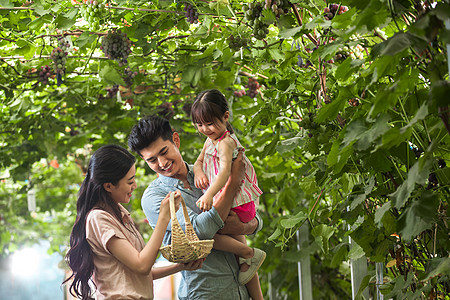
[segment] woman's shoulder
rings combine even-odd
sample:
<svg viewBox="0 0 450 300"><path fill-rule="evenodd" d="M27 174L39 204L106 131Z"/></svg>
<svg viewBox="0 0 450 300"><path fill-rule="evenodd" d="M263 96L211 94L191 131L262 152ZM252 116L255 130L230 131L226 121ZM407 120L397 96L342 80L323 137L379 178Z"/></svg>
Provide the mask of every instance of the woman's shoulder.
<svg viewBox="0 0 450 300"><path fill-rule="evenodd" d="M110 213L105 210L101 208L94 208L88 213L87 218L87 223L109 223L114 222L116 218Z"/></svg>

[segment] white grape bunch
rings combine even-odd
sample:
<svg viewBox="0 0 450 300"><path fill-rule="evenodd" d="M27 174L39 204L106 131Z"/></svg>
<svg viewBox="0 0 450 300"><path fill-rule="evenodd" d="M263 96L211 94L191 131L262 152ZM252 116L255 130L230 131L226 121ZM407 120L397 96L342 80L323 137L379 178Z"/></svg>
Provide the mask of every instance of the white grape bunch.
<svg viewBox="0 0 450 300"><path fill-rule="evenodd" d="M80 8L81 15L88 24L90 30L97 30L100 28L100 24L105 15L106 11L105 4L100 0L84 0Z"/></svg>
<svg viewBox="0 0 450 300"><path fill-rule="evenodd" d="M247 5L243 5L243 10L245 13L245 18L248 22L249 25L253 27L253 33L255 38L261 40L265 38L269 32L269 25L265 23L263 14L263 10L265 5L261 2L252 2Z"/></svg>

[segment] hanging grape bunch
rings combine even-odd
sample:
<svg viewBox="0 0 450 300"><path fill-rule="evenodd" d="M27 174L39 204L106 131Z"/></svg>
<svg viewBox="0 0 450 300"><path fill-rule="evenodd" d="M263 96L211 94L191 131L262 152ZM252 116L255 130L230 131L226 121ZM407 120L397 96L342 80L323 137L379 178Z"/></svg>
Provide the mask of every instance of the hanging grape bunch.
<svg viewBox="0 0 450 300"><path fill-rule="evenodd" d="M348 11L348 7L337 4L329 4L329 6L324 8L324 12L325 14L324 18L327 20L331 20L337 14L341 14L347 11Z"/></svg>
<svg viewBox="0 0 450 300"><path fill-rule="evenodd" d="M72 45L66 37L58 37L57 42L58 40L58 47L64 51L65 52L69 52L70 49Z"/></svg>
<svg viewBox="0 0 450 300"><path fill-rule="evenodd" d="M199 15L197 11L193 5L189 3L186 3L185 8L184 6L185 14L187 21L191 24L197 24L198 22L198 17Z"/></svg>
<svg viewBox="0 0 450 300"><path fill-rule="evenodd" d="M247 89L248 87L247 95L251 98L255 98L258 92L258 90L260 87L259 83L256 80L256 79L250 77L246 86Z"/></svg>
<svg viewBox="0 0 450 300"><path fill-rule="evenodd" d="M253 2L243 6L243 10L245 13L245 17L249 25L253 27L253 33L256 39L262 40L266 37L269 32L268 25L264 22L262 12L265 5L261 2Z"/></svg>
<svg viewBox="0 0 450 300"><path fill-rule="evenodd" d="M84 4L82 4L80 9L81 13L81 14L84 19L88 24L90 30L97 30L100 28L100 24L106 11L105 6L105 4L98 0L83 0Z"/></svg>
<svg viewBox="0 0 450 300"><path fill-rule="evenodd" d="M291 7L291 3L287 0L265 0L265 8L267 9L271 9L272 11L276 16L276 17L280 17L281 15L286 14L288 13Z"/></svg>
<svg viewBox="0 0 450 300"><path fill-rule="evenodd" d="M58 47L53 49L51 55L51 59L53 60L55 73L56 73L57 83L58 86L60 86L62 82L62 77L64 74L65 65L66 61L67 53L60 48Z"/></svg>
<svg viewBox="0 0 450 300"><path fill-rule="evenodd" d="M44 66L41 67L41 71L39 73L39 82L40 82L44 85L48 84L48 79L51 75L51 69L47 64L44 68Z"/></svg>
<svg viewBox="0 0 450 300"><path fill-rule="evenodd" d="M119 85L113 85L112 87L108 88L106 88L107 92L107 93L106 97L109 98L114 98L117 94L117 93L119 90Z"/></svg>
<svg viewBox="0 0 450 300"><path fill-rule="evenodd" d="M127 64L127 59L131 51L131 41L127 37L126 33L124 33L119 30L114 30L112 31L108 31L107 35L103 37L102 41L102 45L100 47L103 51L106 57L114 60L118 62L120 67Z"/></svg>
<svg viewBox="0 0 450 300"><path fill-rule="evenodd" d="M228 40L229 46L231 50L238 51L243 47L247 47L248 41L249 43L248 39L239 37L239 36L230 35L229 39Z"/></svg>
<svg viewBox="0 0 450 300"><path fill-rule="evenodd" d="M124 80L127 85L127 86L131 86L133 82L134 77L138 74L136 71L131 71L131 70L128 66L124 71Z"/></svg>

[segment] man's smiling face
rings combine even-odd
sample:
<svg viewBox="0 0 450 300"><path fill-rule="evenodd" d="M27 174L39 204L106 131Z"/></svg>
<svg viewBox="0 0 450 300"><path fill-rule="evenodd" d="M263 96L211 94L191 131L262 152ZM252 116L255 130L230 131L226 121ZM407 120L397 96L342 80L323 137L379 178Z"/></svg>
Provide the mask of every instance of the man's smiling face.
<svg viewBox="0 0 450 300"><path fill-rule="evenodd" d="M173 138L174 142L167 140L163 140L161 137L145 148L140 151L141 156L146 162L151 169L157 173L165 176L180 179L185 176L187 172L185 164L179 151L179 146L180 146L178 134L175 132Z"/></svg>

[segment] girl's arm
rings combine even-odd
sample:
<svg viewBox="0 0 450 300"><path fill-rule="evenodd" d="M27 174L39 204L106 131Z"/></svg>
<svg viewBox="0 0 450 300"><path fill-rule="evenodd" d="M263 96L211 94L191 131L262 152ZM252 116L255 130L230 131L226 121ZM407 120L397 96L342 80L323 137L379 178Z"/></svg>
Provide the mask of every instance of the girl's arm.
<svg viewBox="0 0 450 300"><path fill-rule="evenodd" d="M115 257L121 262L135 272L141 274L149 274L156 259L168 224L170 219L169 198L169 193L161 203L160 212L155 229L154 230L149 241L141 252L135 249L127 240L113 237L107 242L107 248L111 253ZM176 209L178 209L181 198L181 194L178 190L175 194L175 199Z"/></svg>
<svg viewBox="0 0 450 300"><path fill-rule="evenodd" d="M196 187L201 189L205 189L208 187L209 183L207 178L204 172L203 171L203 165L206 148L206 141L201 152L199 156L194 164L194 183Z"/></svg>
<svg viewBox="0 0 450 300"><path fill-rule="evenodd" d="M224 187L231 173L232 158L233 152L236 146L235 141L231 137L227 136L219 143L218 150L220 167L220 171L217 176L214 182L210 186L205 193L204 196L208 198L211 198Z"/></svg>

